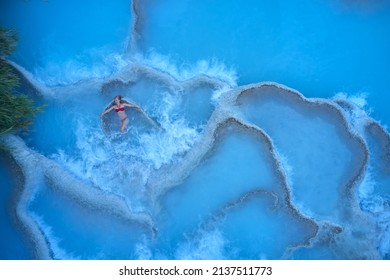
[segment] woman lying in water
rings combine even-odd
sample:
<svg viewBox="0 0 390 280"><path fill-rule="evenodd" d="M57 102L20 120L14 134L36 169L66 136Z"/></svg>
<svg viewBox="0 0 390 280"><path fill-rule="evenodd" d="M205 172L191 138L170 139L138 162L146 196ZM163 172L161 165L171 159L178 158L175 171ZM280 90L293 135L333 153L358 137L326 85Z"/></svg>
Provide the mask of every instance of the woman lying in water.
<svg viewBox="0 0 390 280"><path fill-rule="evenodd" d="M120 118L121 124L120 130L122 133L125 129L129 121L127 116L125 112L125 107L133 107L138 109L142 109L138 106L127 102L125 103L121 103L122 97L120 96L116 96L114 100L114 105L105 110L101 115L101 118L107 113L114 109L118 114L119 120Z"/></svg>

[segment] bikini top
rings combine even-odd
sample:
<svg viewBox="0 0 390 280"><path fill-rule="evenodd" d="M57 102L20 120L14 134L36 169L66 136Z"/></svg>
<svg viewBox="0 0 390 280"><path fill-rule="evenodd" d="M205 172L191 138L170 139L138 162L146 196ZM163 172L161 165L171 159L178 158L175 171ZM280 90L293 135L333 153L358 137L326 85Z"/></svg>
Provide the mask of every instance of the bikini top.
<svg viewBox="0 0 390 280"><path fill-rule="evenodd" d="M119 108L115 109L116 112L123 111L126 109L123 107L121 108Z"/></svg>

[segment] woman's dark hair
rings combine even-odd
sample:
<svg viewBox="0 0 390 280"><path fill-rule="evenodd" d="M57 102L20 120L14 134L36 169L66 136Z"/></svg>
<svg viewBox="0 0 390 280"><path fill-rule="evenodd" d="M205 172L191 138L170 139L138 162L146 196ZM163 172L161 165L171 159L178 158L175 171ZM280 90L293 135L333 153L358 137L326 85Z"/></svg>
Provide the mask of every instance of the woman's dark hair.
<svg viewBox="0 0 390 280"><path fill-rule="evenodd" d="M122 96L118 95L114 98L118 98L121 102Z"/></svg>

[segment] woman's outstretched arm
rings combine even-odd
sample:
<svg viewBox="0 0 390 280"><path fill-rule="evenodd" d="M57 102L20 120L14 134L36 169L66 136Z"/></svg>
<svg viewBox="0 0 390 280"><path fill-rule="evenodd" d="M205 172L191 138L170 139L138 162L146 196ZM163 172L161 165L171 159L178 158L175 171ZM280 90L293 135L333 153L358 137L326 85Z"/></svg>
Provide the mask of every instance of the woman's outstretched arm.
<svg viewBox="0 0 390 280"><path fill-rule="evenodd" d="M100 116L102 118L105 114L109 112L115 108L115 106L111 106L111 107L102 112Z"/></svg>
<svg viewBox="0 0 390 280"><path fill-rule="evenodd" d="M141 107L137 105L130 103L124 103L123 105L127 107L133 107L139 109L141 109Z"/></svg>

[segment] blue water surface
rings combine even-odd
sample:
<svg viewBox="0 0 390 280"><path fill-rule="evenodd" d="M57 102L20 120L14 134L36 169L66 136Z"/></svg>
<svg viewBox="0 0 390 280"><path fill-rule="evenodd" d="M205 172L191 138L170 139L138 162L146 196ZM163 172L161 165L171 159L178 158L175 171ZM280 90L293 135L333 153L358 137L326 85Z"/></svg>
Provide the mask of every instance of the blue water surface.
<svg viewBox="0 0 390 280"><path fill-rule="evenodd" d="M0 259L4 260L7 259L29 259L32 257L22 238L21 232L15 227L15 219L12 219L12 213L15 213L15 206L10 203L15 200L11 197L15 195L15 190L11 187L15 187L15 182L12 178L13 173L10 171L10 167L5 159L6 155L1 152L0 157L0 206Z"/></svg>
<svg viewBox="0 0 390 280"><path fill-rule="evenodd" d="M31 72L36 74L47 82L51 81L55 83L72 81L74 75L70 72L77 71L82 77L93 75L94 71L101 73L108 70L97 70L96 65L101 65L107 58L108 54L115 52L123 51L127 45L129 26L131 22L131 6L129 0L111 1L104 0L70 1L55 0L51 1L29 1L18 0L14 1L1 1L1 12L0 23L2 27L14 29L18 34L19 40L17 50L12 56L12 60L16 62Z"/></svg>
<svg viewBox="0 0 390 280"><path fill-rule="evenodd" d="M148 2L144 5L143 16L149 20L143 22L145 31L142 44L148 50L153 50L171 57L179 63L192 64L199 60L218 60L237 70L240 85L262 81L275 81L292 87L311 97L330 97L339 92L345 92L351 95L366 93L375 117L389 124L390 114L385 105L390 101L388 91L390 84L390 9L389 1L365 1L317 0L277 1L270 0L237 2L233 0L199 1L169 1Z"/></svg>

